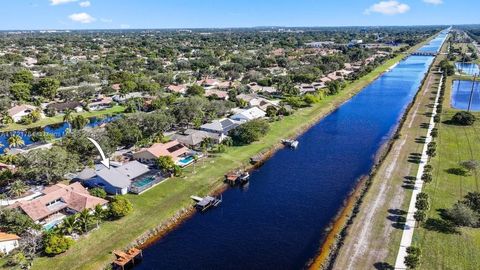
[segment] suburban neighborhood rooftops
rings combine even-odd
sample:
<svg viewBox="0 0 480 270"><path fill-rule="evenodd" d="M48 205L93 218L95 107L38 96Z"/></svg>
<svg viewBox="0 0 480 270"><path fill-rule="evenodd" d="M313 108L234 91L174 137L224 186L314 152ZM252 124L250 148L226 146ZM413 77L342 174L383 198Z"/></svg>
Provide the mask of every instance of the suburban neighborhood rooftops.
<svg viewBox="0 0 480 270"><path fill-rule="evenodd" d="M161 156L170 156L175 159L189 151L189 149L180 144L178 141L174 140L166 143L156 143L152 145L152 146L148 148L144 148L134 154L135 155L141 154L143 152L147 152L157 158Z"/></svg>
<svg viewBox="0 0 480 270"><path fill-rule="evenodd" d="M122 188L126 188L130 186L131 182L128 176L125 174L114 168L106 169L107 168L104 169L96 172L97 175L109 183L113 186Z"/></svg>
<svg viewBox="0 0 480 270"><path fill-rule="evenodd" d="M211 138L215 140L220 140L220 135L216 133L204 131L202 130L187 129L182 133L178 133L173 135L172 138L178 141L183 144L193 146L200 144L205 138Z"/></svg>

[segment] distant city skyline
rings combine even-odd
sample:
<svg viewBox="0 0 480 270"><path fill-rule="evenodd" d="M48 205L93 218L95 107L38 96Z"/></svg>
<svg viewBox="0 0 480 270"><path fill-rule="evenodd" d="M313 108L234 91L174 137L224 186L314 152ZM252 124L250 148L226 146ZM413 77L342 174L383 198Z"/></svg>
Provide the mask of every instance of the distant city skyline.
<svg viewBox="0 0 480 270"><path fill-rule="evenodd" d="M181 28L227 28L272 26L295 27L350 26L432 25L475 24L480 23L476 12L480 7L480 1L476 0L340 0L333 1L315 0L265 0L261 1L243 0L230 1L224 0L137 0L9 0L2 3L0 26L0 30L112 29Z"/></svg>

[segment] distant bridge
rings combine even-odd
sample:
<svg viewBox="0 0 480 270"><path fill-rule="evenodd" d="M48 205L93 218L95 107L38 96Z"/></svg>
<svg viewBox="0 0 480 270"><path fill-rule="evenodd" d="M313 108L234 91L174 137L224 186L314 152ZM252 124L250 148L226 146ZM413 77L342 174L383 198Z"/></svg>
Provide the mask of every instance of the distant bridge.
<svg viewBox="0 0 480 270"><path fill-rule="evenodd" d="M411 55L420 56L437 56L438 54L438 52L434 51L419 51L411 53Z"/></svg>

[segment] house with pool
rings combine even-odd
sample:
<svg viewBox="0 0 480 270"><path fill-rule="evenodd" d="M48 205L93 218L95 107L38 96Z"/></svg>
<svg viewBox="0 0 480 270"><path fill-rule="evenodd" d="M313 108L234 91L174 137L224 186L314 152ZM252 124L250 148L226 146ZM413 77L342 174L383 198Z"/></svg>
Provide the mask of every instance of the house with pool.
<svg viewBox="0 0 480 270"><path fill-rule="evenodd" d="M164 156L170 156L176 164L182 167L189 165L194 162L194 156L197 155L198 157L198 153L189 149L183 144L176 140L171 141L166 143L156 143L148 148L143 148L133 154L133 158L143 163L149 164L153 165L158 158Z"/></svg>
<svg viewBox="0 0 480 270"><path fill-rule="evenodd" d="M117 195L123 195L129 192L139 194L161 182L165 179L158 170L151 170L148 166L137 161L132 161L122 164L111 163L110 168L107 168L100 164L99 164L94 168L87 168L80 172L74 179L82 182L85 186L92 187L102 187L108 194Z"/></svg>
<svg viewBox="0 0 480 270"><path fill-rule="evenodd" d="M45 230L49 230L59 224L67 216L89 209L93 210L97 205L106 206L109 202L104 199L90 195L87 189L86 189L79 183L75 183L68 185L69 186L60 183L44 188L39 196L27 201L19 201L9 207L19 209L31 218L36 223L42 225Z"/></svg>

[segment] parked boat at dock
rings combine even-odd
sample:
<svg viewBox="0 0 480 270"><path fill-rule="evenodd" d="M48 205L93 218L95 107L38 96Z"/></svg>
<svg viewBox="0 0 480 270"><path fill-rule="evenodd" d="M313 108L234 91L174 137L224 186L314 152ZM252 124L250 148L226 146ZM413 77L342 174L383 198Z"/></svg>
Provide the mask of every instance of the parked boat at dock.
<svg viewBox="0 0 480 270"><path fill-rule="evenodd" d="M296 149L298 147L299 143L297 140L285 139L282 140L282 144L284 144L284 145L293 149Z"/></svg>
<svg viewBox="0 0 480 270"><path fill-rule="evenodd" d="M215 207L219 205L222 201L222 198L212 197L213 196L200 197L192 195L191 198L195 201L196 201L195 207L202 212L207 210L211 207Z"/></svg>

